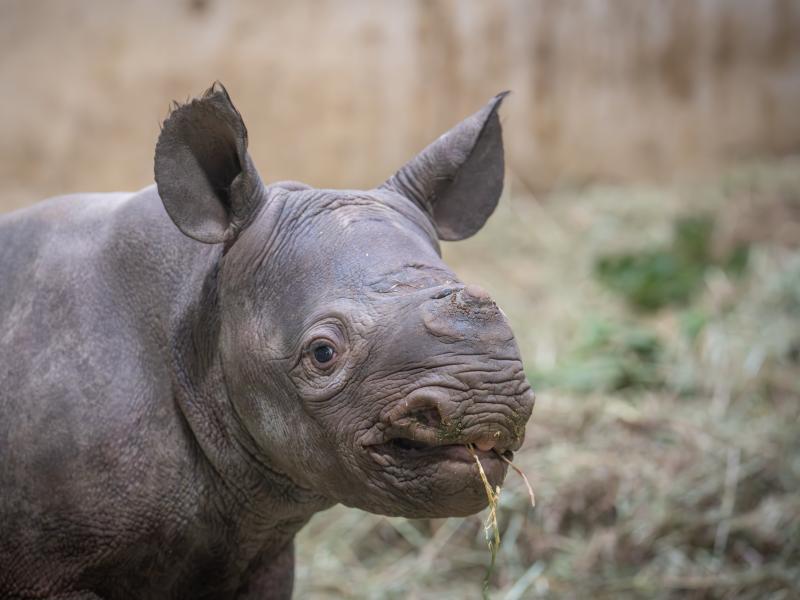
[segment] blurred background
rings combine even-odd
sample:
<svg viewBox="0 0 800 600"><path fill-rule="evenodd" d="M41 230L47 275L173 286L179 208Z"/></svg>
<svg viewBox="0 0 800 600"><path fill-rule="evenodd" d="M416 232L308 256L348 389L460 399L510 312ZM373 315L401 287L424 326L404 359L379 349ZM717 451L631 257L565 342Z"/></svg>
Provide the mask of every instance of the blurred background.
<svg viewBox="0 0 800 600"><path fill-rule="evenodd" d="M493 598L797 598L800 591L800 0L520 0L310 1L0 0L0 212L24 207L51 195L82 191L136 190L152 183L152 156L160 124L172 100L185 101L219 79L226 85L249 127L251 153L265 180L298 179L319 187L373 187L422 147L505 88L514 91L502 109L508 164L506 190L497 213L478 236L443 249L455 272L490 289L513 323L539 403L516 463L528 474L538 499L531 510L523 483L511 471L498 509L502 543L489 586ZM338 507L314 519L298 540L297 598L478 598L489 561L481 518L413 521L384 518Z"/></svg>

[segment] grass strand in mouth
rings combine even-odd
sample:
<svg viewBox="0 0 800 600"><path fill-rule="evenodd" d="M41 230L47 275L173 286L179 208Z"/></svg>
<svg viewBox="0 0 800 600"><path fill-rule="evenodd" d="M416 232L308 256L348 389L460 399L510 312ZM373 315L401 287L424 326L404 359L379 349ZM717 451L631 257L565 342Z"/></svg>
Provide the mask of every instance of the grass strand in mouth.
<svg viewBox="0 0 800 600"><path fill-rule="evenodd" d="M489 512L484 527L487 541L491 554L491 561L484 578L482 591L484 600L489 598L489 591L490 579L493 572L500 543L500 534L497 519L497 507L499 503L501 489L499 485L493 490L489 482L479 458L474 449L473 444L467 444L466 447L474 459L478 467L480 477L483 483L489 504ZM535 507L535 495L528 479L524 472L503 455L495 451L495 454L508 464L523 479L528 491L532 507Z"/></svg>
<svg viewBox="0 0 800 600"><path fill-rule="evenodd" d="M495 453L511 467L515 471L520 475L524 482L527 488L529 495L531 503L532 508L535 508L535 496L531 485L530 484L528 479L522 470L511 462L509 459L495 451Z"/></svg>
<svg viewBox="0 0 800 600"><path fill-rule="evenodd" d="M467 444L467 449L476 461L481 479L484 485L489 504L489 512L484 527L487 541L491 554L491 560L483 582L483 599L489 599L489 591L490 579L494 569L496 558L500 543L500 536L499 527L497 521L497 508L500 496L501 489L499 485L493 491L479 458L475 452L472 444Z"/></svg>

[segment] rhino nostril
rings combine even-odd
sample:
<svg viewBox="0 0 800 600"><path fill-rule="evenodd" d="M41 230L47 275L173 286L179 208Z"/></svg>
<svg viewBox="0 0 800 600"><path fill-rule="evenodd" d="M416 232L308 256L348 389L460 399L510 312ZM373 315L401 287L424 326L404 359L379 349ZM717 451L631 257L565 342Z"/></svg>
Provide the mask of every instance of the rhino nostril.
<svg viewBox="0 0 800 600"><path fill-rule="evenodd" d="M424 408L412 411L408 415L409 418L427 427L438 427L442 421L442 417L437 407L430 407L428 408Z"/></svg>

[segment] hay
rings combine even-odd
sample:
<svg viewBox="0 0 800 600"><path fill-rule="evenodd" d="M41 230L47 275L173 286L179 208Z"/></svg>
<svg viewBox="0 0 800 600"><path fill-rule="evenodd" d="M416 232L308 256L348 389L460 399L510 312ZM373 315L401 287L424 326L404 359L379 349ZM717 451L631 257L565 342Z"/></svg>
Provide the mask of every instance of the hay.
<svg viewBox="0 0 800 600"><path fill-rule="evenodd" d="M532 508L536 507L535 496L532 487L527 477L521 469L514 464L508 459L504 456L499 453L496 454L511 467L514 471L518 473L523 480L527 488Z"/></svg>
<svg viewBox="0 0 800 600"><path fill-rule="evenodd" d="M483 483L489 504L489 513L484 524L486 540L490 550L491 556L490 564L485 575L483 583L482 591L484 599L489 599L489 589L491 576L494 570L497 555L501 541L500 536L500 531L497 520L497 507L499 503L501 489L499 485L493 490L472 444L467 444L467 448L475 460L478 467L480 477Z"/></svg>

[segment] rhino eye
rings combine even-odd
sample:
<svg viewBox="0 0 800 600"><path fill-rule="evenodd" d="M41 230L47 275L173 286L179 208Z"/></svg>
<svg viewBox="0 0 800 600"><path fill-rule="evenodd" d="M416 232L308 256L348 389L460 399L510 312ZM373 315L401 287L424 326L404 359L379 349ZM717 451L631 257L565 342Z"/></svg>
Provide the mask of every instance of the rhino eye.
<svg viewBox="0 0 800 600"><path fill-rule="evenodd" d="M322 343L317 345L311 350L315 361L319 365L325 365L331 362L334 358L336 353L334 349L330 344Z"/></svg>

